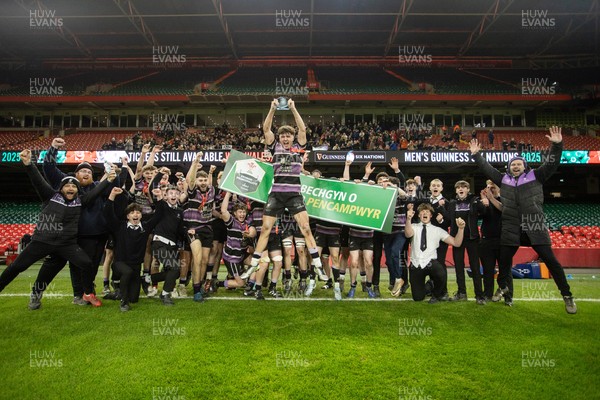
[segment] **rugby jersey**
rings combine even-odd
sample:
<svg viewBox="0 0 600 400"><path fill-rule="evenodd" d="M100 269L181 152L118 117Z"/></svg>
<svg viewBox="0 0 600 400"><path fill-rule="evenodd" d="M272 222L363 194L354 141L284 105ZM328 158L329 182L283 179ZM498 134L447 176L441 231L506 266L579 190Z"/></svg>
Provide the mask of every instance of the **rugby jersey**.
<svg viewBox="0 0 600 400"><path fill-rule="evenodd" d="M250 226L247 219L243 222L238 221L237 219L231 216L229 220L225 222L227 229L227 237L223 252L223 259L228 262L238 264L242 262L246 256L247 245L246 245L243 237L243 233L248 230L249 226Z"/></svg>
<svg viewBox="0 0 600 400"><path fill-rule="evenodd" d="M394 217L392 225L391 234L395 234L399 233L404 232L406 221L406 202L398 197L394 212Z"/></svg>
<svg viewBox="0 0 600 400"><path fill-rule="evenodd" d="M264 205L265 204L253 201L252 204L252 208L249 214L249 220L251 224L256 230L258 235L260 235L262 229L262 225L264 212ZM271 231L272 234L277 234L281 231L279 225L280 223L278 218Z"/></svg>
<svg viewBox="0 0 600 400"><path fill-rule="evenodd" d="M374 231L372 230L359 229L354 227L350 227L349 230L349 236L359 238L373 238L373 235Z"/></svg>
<svg viewBox="0 0 600 400"><path fill-rule="evenodd" d="M317 220L316 225L316 233L318 233L326 235L339 235L341 230L341 225L336 223L331 222L322 220Z"/></svg>
<svg viewBox="0 0 600 400"><path fill-rule="evenodd" d="M274 181L271 191L273 193L300 193L301 185L300 180L300 176L302 168L302 160L305 147L295 142L288 151L278 142L276 141L266 148L273 154Z"/></svg>
<svg viewBox="0 0 600 400"><path fill-rule="evenodd" d="M214 219L212 212L214 208L215 200L215 188L211 186L203 193L198 187L188 191L188 200L184 206L184 221L187 227L192 228L196 228L202 226L209 226L212 230L212 222Z"/></svg>
<svg viewBox="0 0 600 400"><path fill-rule="evenodd" d="M135 180L135 184L133 196L134 203L139 205L142 209L142 215L148 215L154 213L154 211L150 197L150 184L146 182L144 178L139 179Z"/></svg>

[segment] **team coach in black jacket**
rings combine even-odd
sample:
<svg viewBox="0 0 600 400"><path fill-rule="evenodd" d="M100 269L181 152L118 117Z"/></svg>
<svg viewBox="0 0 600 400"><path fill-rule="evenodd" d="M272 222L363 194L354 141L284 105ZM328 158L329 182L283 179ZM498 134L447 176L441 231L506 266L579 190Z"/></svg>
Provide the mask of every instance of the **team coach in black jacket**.
<svg viewBox="0 0 600 400"><path fill-rule="evenodd" d="M507 172L503 174L491 166L480 154L480 146L476 138L470 142L470 151L479 168L497 185L501 187L503 207L498 281L499 287L494 297L498 298L503 296L511 300L511 294L507 285L512 266L512 259L520 245L531 246L545 263L550 271L557 286L562 294L567 312L574 315L578 310L573 298L562 267L556 258L551 248L551 242L543 212L543 183L557 170L563 149L561 128L554 126L549 129L550 135L545 135L552 143L548 160L535 170L529 169L525 160L521 157L515 157L508 161Z"/></svg>

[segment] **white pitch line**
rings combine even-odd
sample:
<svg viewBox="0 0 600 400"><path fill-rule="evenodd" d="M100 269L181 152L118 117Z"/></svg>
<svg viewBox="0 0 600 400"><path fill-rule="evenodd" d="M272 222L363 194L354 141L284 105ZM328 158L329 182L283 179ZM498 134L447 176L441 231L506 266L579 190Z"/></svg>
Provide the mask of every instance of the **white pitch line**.
<svg viewBox="0 0 600 400"><path fill-rule="evenodd" d="M409 296L405 298L396 298L398 299L384 298L371 299L365 298L357 298L351 299L345 298L341 301L348 302L386 302L413 301ZM327 301L336 302L335 298L322 298L288 297L277 298L277 299L266 297L265 299L269 301ZM253 295L250 297L210 297L205 300L209 301L217 300L222 301L256 301ZM556 297L558 298L539 299L531 298L513 298L513 301L534 302L540 302L561 301L564 299ZM6 294L0 294L0 297L29 297L31 294L19 293L10 293ZM600 302L600 299L594 298L579 298L575 297L576 302ZM43 298L55 298L72 297L71 295L55 294L44 294ZM193 298L191 296L174 298L174 300L180 299L184 300ZM158 296L150 299L158 300ZM475 299L472 299L468 302L475 302ZM145 297L140 296L140 299L144 299ZM500 300L499 304L503 304ZM427 303L427 300L422 301Z"/></svg>

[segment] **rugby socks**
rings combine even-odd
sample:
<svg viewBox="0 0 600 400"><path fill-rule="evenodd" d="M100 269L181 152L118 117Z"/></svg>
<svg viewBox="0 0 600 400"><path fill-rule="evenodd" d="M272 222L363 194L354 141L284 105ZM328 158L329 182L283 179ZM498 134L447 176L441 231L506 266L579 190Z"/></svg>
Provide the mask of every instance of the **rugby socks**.
<svg viewBox="0 0 600 400"><path fill-rule="evenodd" d="M361 282L364 282L366 279L366 272L362 271L360 272Z"/></svg>
<svg viewBox="0 0 600 400"><path fill-rule="evenodd" d="M258 266L260 258L261 258L262 253L255 252L252 256L251 262L251 266L256 267Z"/></svg>
<svg viewBox="0 0 600 400"><path fill-rule="evenodd" d="M302 270L299 271L300 276L300 280L306 280L306 279L308 275L308 271Z"/></svg>
<svg viewBox="0 0 600 400"><path fill-rule="evenodd" d="M340 269L339 274L339 281L341 282L345 281L345 277L346 271L341 271Z"/></svg>
<svg viewBox="0 0 600 400"><path fill-rule="evenodd" d="M212 264L208 263L207 265L206 274L206 279L210 279L213 278L212 272L214 267L214 263Z"/></svg>
<svg viewBox="0 0 600 400"><path fill-rule="evenodd" d="M338 268L336 266L332 266L332 269L333 281L336 282L340 279L340 272Z"/></svg>
<svg viewBox="0 0 600 400"><path fill-rule="evenodd" d="M202 292L201 291L202 287L202 283L197 283L199 284L193 284L193 292L194 294Z"/></svg>
<svg viewBox="0 0 600 400"><path fill-rule="evenodd" d="M291 270L285 270L284 273L284 280L291 280Z"/></svg>
<svg viewBox="0 0 600 400"><path fill-rule="evenodd" d="M308 250L310 254L312 259L312 265L316 266L317 267L321 267L322 265L317 248L312 248Z"/></svg>
<svg viewBox="0 0 600 400"><path fill-rule="evenodd" d="M371 288L372 284L372 282L367 281L366 283L366 287L369 288Z"/></svg>
<svg viewBox="0 0 600 400"><path fill-rule="evenodd" d="M179 284L184 285L184 286L187 285L188 281L187 277L185 278L180 278L179 280Z"/></svg>

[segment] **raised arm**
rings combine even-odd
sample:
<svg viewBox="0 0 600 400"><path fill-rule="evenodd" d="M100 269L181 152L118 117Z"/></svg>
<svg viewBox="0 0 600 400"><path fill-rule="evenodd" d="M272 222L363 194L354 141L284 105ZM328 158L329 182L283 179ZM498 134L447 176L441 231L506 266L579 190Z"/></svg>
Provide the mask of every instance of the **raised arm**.
<svg viewBox="0 0 600 400"><path fill-rule="evenodd" d="M554 174L558 168L562 154L563 146L562 136L560 127L554 126L549 128L550 135L545 136L552 142L548 159L539 167L535 171L536 178L541 182L544 182L550 178L550 176Z"/></svg>
<svg viewBox="0 0 600 400"><path fill-rule="evenodd" d="M397 158L396 157L392 157L389 164L388 164L393 170L397 178L399 179L400 183L400 187L404 187L405 185L406 179L404 175L399 168L399 163Z"/></svg>
<svg viewBox="0 0 600 400"><path fill-rule="evenodd" d="M229 201L231 194L230 192L226 192L221 205L220 214L220 218L225 222L229 221L231 217L231 215L228 210L229 202Z"/></svg>
<svg viewBox="0 0 600 400"><path fill-rule="evenodd" d="M291 99L289 99L288 104L293 114L296 124L298 128L298 138L297 140L300 145L303 146L307 143L306 131L306 127L302 118L297 110L295 106L295 102Z"/></svg>
<svg viewBox="0 0 600 400"><path fill-rule="evenodd" d="M103 214L105 219L107 223L108 228L113 231L117 229L120 222L117 216L115 211L114 202L117 196L124 192L121 188L116 187L112 189L107 201L105 203L103 209Z"/></svg>
<svg viewBox="0 0 600 400"><path fill-rule="evenodd" d="M213 186L213 175L217 167L215 166L217 165L212 165L209 167L208 178L208 184L209 186Z"/></svg>
<svg viewBox="0 0 600 400"><path fill-rule="evenodd" d="M457 218L456 220L456 224L458 228L458 231L455 237L449 236L443 241L449 245L456 247L460 247L462 243L463 239L465 225L466 225L465 221L461 218Z"/></svg>
<svg viewBox="0 0 600 400"><path fill-rule="evenodd" d="M365 166L365 174L362 180L366 182L369 180L370 176L375 170L374 166L373 168L372 166L372 162L368 162Z"/></svg>
<svg viewBox="0 0 600 400"><path fill-rule="evenodd" d="M412 204L408 204L407 207L406 219L405 228L405 235L407 239L412 238L414 235L414 230L412 226L412 220L415 214L414 207Z"/></svg>
<svg viewBox="0 0 600 400"><path fill-rule="evenodd" d="M186 180L188 185L189 190L193 190L195 187L196 176L198 169L202 169L202 165L200 163L201 158L202 160L203 152L198 152L195 157L189 170L186 176Z"/></svg>
<svg viewBox="0 0 600 400"><path fill-rule="evenodd" d="M270 109L267 115L263 124L263 132L265 139L265 145L269 146L275 141L275 136L271 129L272 125L273 117L278 104L278 100L274 99L271 104Z"/></svg>
<svg viewBox="0 0 600 400"><path fill-rule="evenodd" d="M134 182L142 177L142 170L144 165L145 159L145 155L149 152L150 148L150 143L147 143L142 146L141 152L137 165L134 177Z"/></svg>
<svg viewBox="0 0 600 400"><path fill-rule="evenodd" d="M470 151L479 169L481 169L485 175L497 185L501 187L502 181L502 173L501 173L490 165L482 156L480 152L481 148L479 143L477 139L472 139L470 143Z"/></svg>
<svg viewBox="0 0 600 400"><path fill-rule="evenodd" d="M352 163L352 161L350 160L346 160L342 178L343 181L349 181L350 179L350 166Z"/></svg>
<svg viewBox="0 0 600 400"><path fill-rule="evenodd" d="M43 161L43 167L44 175L52 187L58 189L60 182L66 175L66 174L59 170L56 163L59 149L63 148L65 145L64 139L60 138L54 138L49 149L47 151Z"/></svg>
<svg viewBox="0 0 600 400"><path fill-rule="evenodd" d="M44 201L49 200L56 192L48 182L46 182L37 168L31 161L31 152L28 148L20 153L20 158L26 168L26 171L39 197Z"/></svg>
<svg viewBox="0 0 600 400"><path fill-rule="evenodd" d="M106 180L101 182L88 192L81 195L80 198L82 205L84 205L92 203L108 189L116 178L116 172L113 170L108 176Z"/></svg>
<svg viewBox="0 0 600 400"><path fill-rule="evenodd" d="M152 151L146 164L146 165L151 166L153 166L155 161L155 156L158 152L162 151L162 146L160 145L155 145L152 149Z"/></svg>

